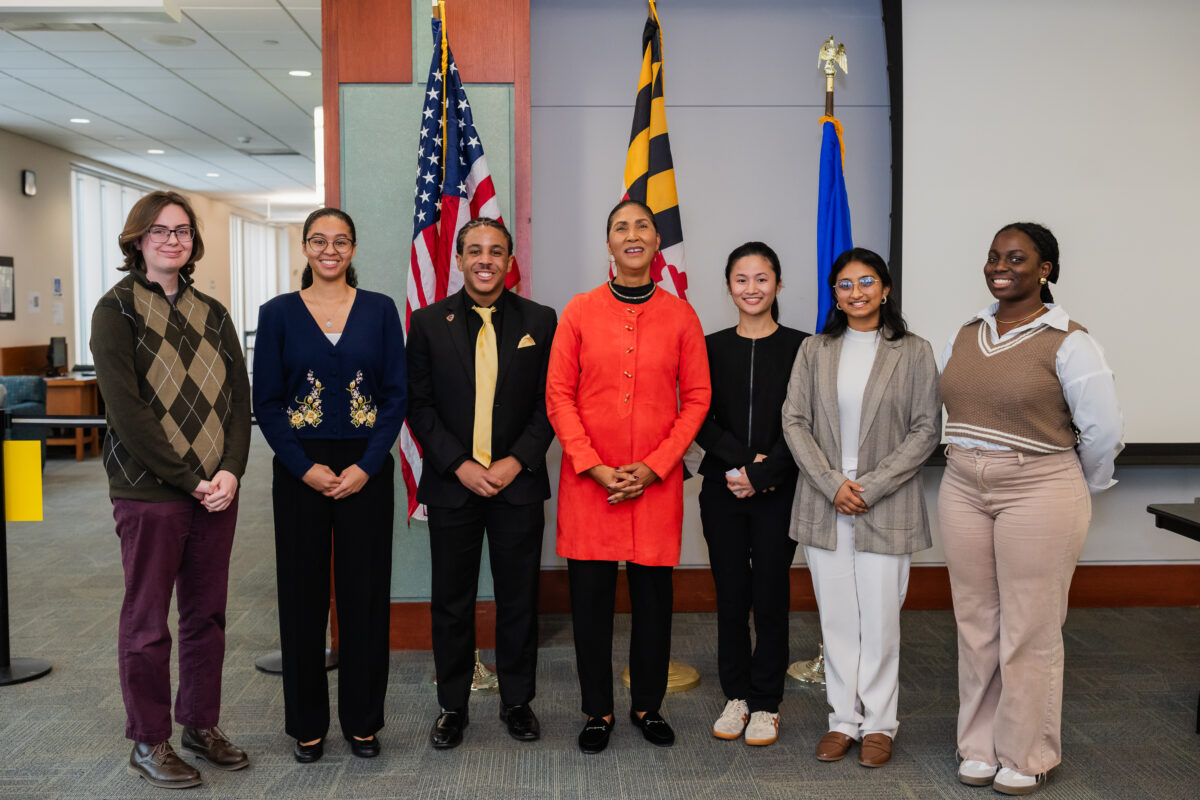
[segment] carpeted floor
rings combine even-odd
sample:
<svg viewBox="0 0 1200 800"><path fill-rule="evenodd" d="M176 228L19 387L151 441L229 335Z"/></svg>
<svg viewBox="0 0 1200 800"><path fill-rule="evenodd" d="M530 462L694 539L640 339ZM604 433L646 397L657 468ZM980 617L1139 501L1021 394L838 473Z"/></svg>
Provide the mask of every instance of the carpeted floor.
<svg viewBox="0 0 1200 800"><path fill-rule="evenodd" d="M486 800L557 798L831 798L981 798L997 796L992 790L963 787L955 779L954 732L956 692L954 623L950 612L904 612L899 733L893 763L880 770L863 769L852 759L825 765L812 756L827 714L822 691L788 680L779 743L762 749L714 739L708 729L724 702L716 679L715 620L709 613L676 615L672 656L699 669L703 683L693 691L668 696L663 712L679 734L675 748L653 748L619 715L609 750L593 757L579 754L574 739L582 724L568 618L543 617L536 707L544 737L533 745L511 741L498 720L496 695L475 696L464 745L453 751L433 752L425 739L437 711L429 652L393 652L382 756L371 761L353 758L335 726L323 761L312 765L295 764L283 727L281 681L253 669L255 657L278 647L269 494L269 452L257 437L246 479L231 574L222 727L253 759L249 770L227 774L200 764L205 784L182 795L188 798L480 798ZM125 771L124 713L117 678L115 642L123 579L102 468L94 458L77 465L56 452L45 471L46 522L9 524L8 547L13 655L49 659L54 671L42 680L0 689L0 798L132 798L164 795ZM1200 673L1200 609L1078 609L1069 616L1063 729L1065 758L1039 796L1050 798L1184 799L1200 798L1200 735L1195 732ZM816 614L796 613L791 625L793 659L814 655L818 635ZM618 654L628 639L628 617L621 616L617 628Z"/></svg>

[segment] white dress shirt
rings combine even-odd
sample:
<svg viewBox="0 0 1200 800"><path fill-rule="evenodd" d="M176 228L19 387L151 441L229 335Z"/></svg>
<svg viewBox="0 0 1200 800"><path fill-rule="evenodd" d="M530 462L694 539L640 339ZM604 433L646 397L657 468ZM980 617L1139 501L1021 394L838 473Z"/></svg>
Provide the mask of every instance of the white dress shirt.
<svg viewBox="0 0 1200 800"><path fill-rule="evenodd" d="M1113 373L1106 361L1101 347L1091 335L1078 329L1066 336L1056 354L1055 369L1074 424L1079 430L1079 440L1076 449L1089 491L1094 494L1117 484L1113 477L1115 456L1123 449L1123 420L1118 403ZM1049 304L1047 313L1001 336L997 332L995 314L999 303L993 303L966 321L964 326L979 318L986 325L993 343L1004 342L1024 331L1040 325L1048 325L1062 331L1068 330L1069 316L1061 306ZM948 436L949 443L968 449L1007 450L1013 449L1001 444L958 436ZM948 342L942 354L939 366L943 371L953 349L956 333Z"/></svg>

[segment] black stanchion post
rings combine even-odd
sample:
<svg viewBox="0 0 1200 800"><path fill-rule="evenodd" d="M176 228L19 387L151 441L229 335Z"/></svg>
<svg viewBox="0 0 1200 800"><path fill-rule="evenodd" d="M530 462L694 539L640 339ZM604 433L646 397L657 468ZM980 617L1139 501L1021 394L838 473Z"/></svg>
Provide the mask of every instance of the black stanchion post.
<svg viewBox="0 0 1200 800"><path fill-rule="evenodd" d="M51 671L51 663L40 659L11 658L10 647L9 608L8 601L6 525L7 521L6 502L4 487L4 458L0 452L0 686L11 685L40 678ZM0 445L6 439L11 420L8 412L0 408Z"/></svg>

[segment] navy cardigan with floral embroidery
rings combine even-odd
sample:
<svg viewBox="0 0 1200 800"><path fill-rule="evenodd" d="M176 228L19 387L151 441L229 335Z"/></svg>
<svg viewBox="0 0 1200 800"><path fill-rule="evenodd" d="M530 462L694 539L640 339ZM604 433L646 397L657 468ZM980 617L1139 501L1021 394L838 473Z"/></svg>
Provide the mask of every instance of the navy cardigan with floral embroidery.
<svg viewBox="0 0 1200 800"><path fill-rule="evenodd" d="M368 439L367 447L358 465L369 477L378 473L398 436L406 413L406 372L403 333L395 302L387 295L358 289L339 342L332 345L296 291L278 296L261 306L253 353L253 407L261 430L283 465L296 477L302 477L314 464L302 448L301 439Z"/></svg>

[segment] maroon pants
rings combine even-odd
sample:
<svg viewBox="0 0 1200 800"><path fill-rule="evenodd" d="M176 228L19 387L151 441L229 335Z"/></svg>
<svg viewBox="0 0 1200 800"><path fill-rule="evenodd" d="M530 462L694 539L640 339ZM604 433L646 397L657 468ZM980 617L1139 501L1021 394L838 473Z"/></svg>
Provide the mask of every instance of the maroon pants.
<svg viewBox="0 0 1200 800"><path fill-rule="evenodd" d="M225 640L225 615L229 561L236 522L238 500L237 496L226 510L210 514L196 499L152 503L119 498L112 501L117 534L120 539L125 589L119 624L118 656L121 687L127 714L126 737L136 742L157 743L172 738L170 663L172 640L167 621L173 587L177 592L179 648L179 686L173 715L180 725L202 729L218 725Z"/></svg>

